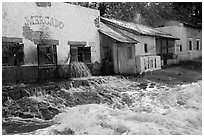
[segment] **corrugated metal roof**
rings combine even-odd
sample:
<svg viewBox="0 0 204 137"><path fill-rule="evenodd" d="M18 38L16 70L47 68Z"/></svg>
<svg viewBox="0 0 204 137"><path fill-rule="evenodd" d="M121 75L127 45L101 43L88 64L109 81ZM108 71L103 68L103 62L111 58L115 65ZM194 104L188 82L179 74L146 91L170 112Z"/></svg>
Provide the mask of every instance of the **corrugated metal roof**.
<svg viewBox="0 0 204 137"><path fill-rule="evenodd" d="M108 26L101 22L100 23L100 27L99 32L100 32L116 40L117 41L125 43L131 43L136 44L134 43L138 43L140 42L136 40L129 37L128 36L117 31L112 28L108 27Z"/></svg>
<svg viewBox="0 0 204 137"><path fill-rule="evenodd" d="M143 35L155 36L166 37L164 38L179 39L174 37L169 33L158 30L155 29L144 25L132 23L130 22L121 21L113 19L109 19L107 18L101 17L101 21L106 23L109 22L110 24L119 26L130 30L131 31L133 31Z"/></svg>

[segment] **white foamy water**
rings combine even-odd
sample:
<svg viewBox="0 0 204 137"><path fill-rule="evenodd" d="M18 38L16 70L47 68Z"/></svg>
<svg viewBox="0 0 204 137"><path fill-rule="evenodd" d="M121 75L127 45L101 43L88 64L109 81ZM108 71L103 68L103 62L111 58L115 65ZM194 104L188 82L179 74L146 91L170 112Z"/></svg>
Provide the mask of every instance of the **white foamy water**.
<svg viewBox="0 0 204 137"><path fill-rule="evenodd" d="M165 115L160 114L158 107L158 112L154 111L149 113L143 112L135 112L128 110L124 110L114 109L107 105L103 104L92 104L82 105L67 109L67 111L56 116L53 120L56 124L52 126L44 129L41 129L27 134L68 134L72 131L71 133L80 135L82 134L101 135L99 134L108 135L115 135L120 134L127 135L149 134L147 135L160 134L164 135L173 134L202 134L202 100L201 81L195 84L190 84L180 88L177 92L185 96L186 101L185 105L181 106L178 108L170 107L168 111ZM170 98L176 97L169 95L169 99ZM171 94L171 91L166 93ZM173 95L174 93L172 90L171 89Z"/></svg>

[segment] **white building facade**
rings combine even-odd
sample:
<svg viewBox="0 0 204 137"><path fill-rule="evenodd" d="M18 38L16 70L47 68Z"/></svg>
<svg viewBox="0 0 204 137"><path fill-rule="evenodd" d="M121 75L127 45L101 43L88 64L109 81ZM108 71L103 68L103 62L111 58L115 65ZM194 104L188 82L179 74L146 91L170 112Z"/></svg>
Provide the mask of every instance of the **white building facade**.
<svg viewBox="0 0 204 137"><path fill-rule="evenodd" d="M178 63L180 61L191 60L202 56L202 31L201 27L196 26L185 23L180 22L176 21L161 21L161 22L157 24L158 28L155 28L159 30L165 31L172 34L174 36L180 38L180 40L177 40L175 44L176 44L176 48L175 52L177 60Z"/></svg>
<svg viewBox="0 0 204 137"><path fill-rule="evenodd" d="M37 65L37 45L34 41L39 39L52 40L57 41L58 44L57 49L57 56L58 64L69 64L71 59L70 52L70 47L85 47L78 49L80 52L85 54L84 60L88 61L88 63L92 63L96 62L100 63L100 55L99 34L98 29L96 26L96 20L99 18L100 14L98 10L73 5L64 3L50 2L41 2L43 3L35 2L2 2L2 37L7 39L7 42L15 40L15 38L19 38L24 45L23 49L24 53L24 65ZM82 57L75 60L83 62ZM78 57L80 56L78 51L75 56ZM86 48L86 52L82 50Z"/></svg>

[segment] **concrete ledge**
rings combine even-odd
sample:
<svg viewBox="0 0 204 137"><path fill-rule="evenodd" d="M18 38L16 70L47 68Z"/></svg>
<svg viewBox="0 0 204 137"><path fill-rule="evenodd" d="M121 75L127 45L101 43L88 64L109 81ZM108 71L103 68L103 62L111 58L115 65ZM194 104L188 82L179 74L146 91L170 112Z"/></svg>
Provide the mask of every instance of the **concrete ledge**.
<svg viewBox="0 0 204 137"><path fill-rule="evenodd" d="M37 82L38 76L38 67L36 66L3 66L2 69L2 84L5 85L3 84L18 83L33 83Z"/></svg>
<svg viewBox="0 0 204 137"><path fill-rule="evenodd" d="M2 84L5 85L16 83L37 83L38 81L38 66L2 66ZM58 73L59 79L69 79L70 77L70 65L68 64L64 64L66 65L58 65ZM93 75L99 75L100 73L100 63L92 63L87 65ZM47 80L49 80L48 78Z"/></svg>

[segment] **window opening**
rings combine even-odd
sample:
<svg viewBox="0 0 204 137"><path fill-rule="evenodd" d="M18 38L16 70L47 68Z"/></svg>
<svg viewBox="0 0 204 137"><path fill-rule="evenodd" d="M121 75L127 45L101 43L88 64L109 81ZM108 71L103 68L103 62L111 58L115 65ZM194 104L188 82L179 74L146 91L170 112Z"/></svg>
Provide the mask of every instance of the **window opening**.
<svg viewBox="0 0 204 137"><path fill-rule="evenodd" d="M200 50L200 39L197 39L196 42L196 49L199 50Z"/></svg>
<svg viewBox="0 0 204 137"><path fill-rule="evenodd" d="M189 47L189 50L192 50L192 41L193 43L192 39L189 39L188 43Z"/></svg>
<svg viewBox="0 0 204 137"><path fill-rule="evenodd" d="M2 42L2 64L5 66L18 66L24 64L24 49L23 51L24 45L22 43L10 42Z"/></svg>
<svg viewBox="0 0 204 137"><path fill-rule="evenodd" d="M128 47L127 50L128 58L131 59L132 59L132 47Z"/></svg>
<svg viewBox="0 0 204 137"><path fill-rule="evenodd" d="M180 52L182 52L182 45L180 45Z"/></svg>
<svg viewBox="0 0 204 137"><path fill-rule="evenodd" d="M148 52L147 48L147 44L144 44L144 50L146 54Z"/></svg>

